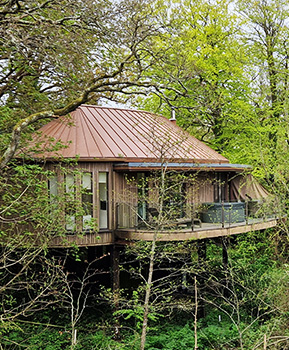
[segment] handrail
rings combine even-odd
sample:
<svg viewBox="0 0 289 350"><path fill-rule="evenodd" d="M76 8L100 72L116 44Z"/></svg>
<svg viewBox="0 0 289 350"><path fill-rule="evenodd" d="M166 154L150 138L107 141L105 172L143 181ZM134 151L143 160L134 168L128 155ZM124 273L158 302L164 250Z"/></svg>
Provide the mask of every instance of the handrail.
<svg viewBox="0 0 289 350"><path fill-rule="evenodd" d="M277 217L275 210L271 210L270 206L260 201L230 202L223 201L218 203L195 203L186 204L186 213L182 220L176 220L176 217L168 218L167 226L184 226L190 221L191 230L194 231L197 220L198 220L198 226L208 223L219 225L223 228L240 223L240 224L248 224L252 220L256 219L265 221L268 218ZM149 208L145 207L146 213L140 213L138 206L125 202L118 202L116 205L116 229L152 229L157 223L157 219L153 219L149 212Z"/></svg>

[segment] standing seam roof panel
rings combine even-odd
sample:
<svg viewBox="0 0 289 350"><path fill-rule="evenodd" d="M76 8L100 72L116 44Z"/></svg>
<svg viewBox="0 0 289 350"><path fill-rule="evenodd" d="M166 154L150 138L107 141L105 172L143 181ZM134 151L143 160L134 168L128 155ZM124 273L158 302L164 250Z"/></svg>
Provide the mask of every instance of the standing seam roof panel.
<svg viewBox="0 0 289 350"><path fill-rule="evenodd" d="M138 139L141 144L146 146L148 150L148 154L152 155L154 157L159 157L158 153L160 150L162 145L161 140L164 140L163 133L161 133L159 125L155 123L156 119L149 114L145 112L137 111L136 112L128 111L128 117L133 120L135 125L135 129L138 134ZM151 123L153 120L154 128L149 128L149 124L144 124L142 121L149 118ZM153 149L148 146L152 146L152 142L157 145ZM137 117L138 122L134 121Z"/></svg>
<svg viewBox="0 0 289 350"><path fill-rule="evenodd" d="M153 129L148 127L148 124L146 124L142 123L142 120L145 120L145 117L149 117L151 120L150 115L144 117L144 113L138 111L135 113L130 112L132 111L128 111L128 116L130 120L134 120L135 125L135 129L138 133L138 139L141 144L145 144L145 145L148 150L148 154L155 156L153 157L158 157L157 152L160 147L160 144L159 140L157 139L158 135L155 138L154 135L151 135L151 139L149 133L157 131L156 130L156 128ZM158 144L159 146L158 148L151 148L147 145L152 145L152 141ZM138 122L136 124L135 118L137 118Z"/></svg>
<svg viewBox="0 0 289 350"><path fill-rule="evenodd" d="M128 139L128 141L134 145L135 152L137 152L136 155L141 156L147 157L150 152L149 149L142 144L139 137L132 131L135 131L138 123L134 120L132 125L131 120L126 112L119 114L121 113L116 113L116 111L111 111L111 113L113 113L115 117L118 121L118 126L122 128L121 129L123 133ZM146 153L144 149L145 148L147 149ZM128 121L129 118L129 123Z"/></svg>
<svg viewBox="0 0 289 350"><path fill-rule="evenodd" d="M157 118L159 123L155 124L155 130L154 128L155 136L153 141L159 145L159 149L164 145L160 142L163 140L163 136L168 134L172 135L171 139L166 140L170 143L167 147L172 147L172 152L168 151L171 157L176 157L176 154L171 153L175 151L178 155L177 159L178 158L182 158L190 156L194 158L197 157L198 154L191 149L191 145L188 141L189 138L191 138L189 134L185 135L184 131L175 126L179 133L175 132L173 126L175 125L169 125L170 121L164 117L158 116L145 112L144 113L148 114L148 118L150 118L152 122L155 122ZM179 148L183 149L185 144L189 144L185 153ZM183 136L185 137L183 141L179 139L180 135ZM141 112L140 112L137 113L138 117ZM205 155L207 153L201 152ZM180 132L184 133L181 135ZM157 152L157 147L156 150Z"/></svg>
<svg viewBox="0 0 289 350"><path fill-rule="evenodd" d="M136 151L134 146L134 148L124 139L129 138L128 134L124 132L122 128L120 127L120 123L116 123L115 119L116 119L114 114L110 111L104 111L105 115L106 115L107 119L102 117L103 121L107 126L112 133L113 131L113 141L117 143L119 148L118 155L122 154L123 155L127 157L137 157L138 153Z"/></svg>
<svg viewBox="0 0 289 350"><path fill-rule="evenodd" d="M86 153L90 158L91 154L90 149L88 141L88 135L92 136L91 135L89 128L87 124L87 121L84 113L81 111L82 118L81 116L80 121L80 127L83 135L86 135L87 137L80 138L79 144L79 148L87 149L85 150L87 151L83 153ZM94 147L98 147L96 143L94 141Z"/></svg>
<svg viewBox="0 0 289 350"><path fill-rule="evenodd" d="M100 160L105 161L106 159L110 161L114 159L123 161L127 160L132 161L159 159L161 149L166 148L165 158L172 159L186 160L192 162L228 163L228 160L209 147L163 117L149 112L115 108L101 107L86 105L82 105L71 113L71 121L66 117L61 117L52 121L40 129L42 136L35 135L35 144L42 141L48 143L47 138L51 137L55 138L55 142L62 140L63 144L71 141L67 149L62 149L57 152L43 152L42 157L49 158L61 153L63 157L72 158L79 155L79 160L83 159ZM41 155L33 155L37 158Z"/></svg>
<svg viewBox="0 0 289 350"><path fill-rule="evenodd" d="M115 154L118 152L118 148L112 143L108 144L109 139L107 136L106 130L94 114L93 114L88 110L89 114L86 114L88 122L89 122L91 128L101 141L98 144L101 154L102 158L114 156L115 158Z"/></svg>
<svg viewBox="0 0 289 350"><path fill-rule="evenodd" d="M94 134L92 129L90 126L91 124L88 119L86 114L85 114L83 110L82 111L82 125L85 125L85 129L83 129L83 133L85 142L87 149L87 153L90 157L94 157L95 155L99 155L103 156L101 150L97 141L97 137L100 140L99 136L96 134Z"/></svg>
<svg viewBox="0 0 289 350"><path fill-rule="evenodd" d="M63 157L70 157L71 152L75 153L74 146L74 145L70 136L71 136L72 132L73 131L71 130L76 128L68 127L68 128L63 125L61 139L64 145L68 147L61 149L60 153L61 153Z"/></svg>
<svg viewBox="0 0 289 350"><path fill-rule="evenodd" d="M42 127L39 131L41 135L36 135L35 139L37 140L41 140L41 138L44 142L43 146L44 150L46 147L50 148L51 144L53 144L54 143L49 141L49 138L53 138L57 140L62 136L63 123L58 119L50 122Z"/></svg>

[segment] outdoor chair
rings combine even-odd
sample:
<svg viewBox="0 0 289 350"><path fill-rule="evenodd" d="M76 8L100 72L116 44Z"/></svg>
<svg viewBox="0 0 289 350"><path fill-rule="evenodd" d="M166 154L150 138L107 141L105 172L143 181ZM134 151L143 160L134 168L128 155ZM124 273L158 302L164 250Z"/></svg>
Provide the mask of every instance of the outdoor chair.
<svg viewBox="0 0 289 350"><path fill-rule="evenodd" d="M170 222L169 222L167 226L178 226L186 228L191 228L192 226L192 219L190 218L180 218ZM156 208L152 207L150 208L148 208L148 212L151 219L154 220L159 216L159 212Z"/></svg>

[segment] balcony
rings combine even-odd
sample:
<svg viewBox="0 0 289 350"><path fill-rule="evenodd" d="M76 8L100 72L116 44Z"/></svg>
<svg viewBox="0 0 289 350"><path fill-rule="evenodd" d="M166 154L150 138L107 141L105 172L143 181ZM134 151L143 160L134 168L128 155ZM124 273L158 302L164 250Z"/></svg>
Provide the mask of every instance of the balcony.
<svg viewBox="0 0 289 350"><path fill-rule="evenodd" d="M163 218L155 208L148 208L144 202L136 206L132 206L126 203L118 203L116 207L116 223L117 221L116 236L121 240L141 240L152 241L157 231L157 241L178 241L210 238L233 235L275 227L280 216L272 210L272 206L265 202L255 201L248 201L244 202L202 203L179 206L179 212L182 212L182 217L176 218Z"/></svg>

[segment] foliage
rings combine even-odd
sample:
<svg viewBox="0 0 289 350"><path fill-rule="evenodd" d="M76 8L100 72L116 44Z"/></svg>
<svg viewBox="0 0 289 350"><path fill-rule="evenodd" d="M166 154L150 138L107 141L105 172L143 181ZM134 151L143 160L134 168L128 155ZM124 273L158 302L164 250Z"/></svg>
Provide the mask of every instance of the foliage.
<svg viewBox="0 0 289 350"><path fill-rule="evenodd" d="M52 325L25 325L25 335L24 332L24 326L20 323L17 328L9 333L9 338L7 337L8 333L3 336L1 345L8 349L19 349L25 347L31 349L45 349L49 350L70 349L70 334L66 331L66 327L62 325L52 327ZM153 350L160 349L167 350L177 350L183 347L194 350L194 333L192 323L188 314L180 314L180 318L164 319L158 323L158 327L151 330L147 336L146 350ZM139 349L139 338L133 334L124 326L122 333L122 339L118 341L113 340L112 331L107 324L104 329L103 325L98 324L98 319L90 319L90 323L85 322L80 325L80 333L78 339L78 343L75 349L92 350L90 349L105 350L109 349L116 350L135 350ZM202 350L217 349L221 350L233 348L240 349L238 345L238 330L233 326L228 318L217 310L211 310L207 315L200 323L198 329L198 347ZM256 343L256 339L262 339L263 334L270 328L268 323L262 326L258 324L250 330L245 344L243 348L247 350L252 349ZM275 328L281 325L275 324ZM109 317L106 321L110 321Z"/></svg>
<svg viewBox="0 0 289 350"><path fill-rule="evenodd" d="M243 121L250 119L251 109L247 96L249 83L244 74L244 64L246 60L245 52L239 41L239 28L241 20L229 8L229 2L225 1L211 3L206 1L175 1L170 12L170 21L164 36L155 44L166 48L156 65L152 67L152 74L154 78L163 81L168 80L175 87L175 91L168 90L163 93L144 101L143 105L148 108L157 110L163 114L168 114L168 107L172 106L177 109L178 124L222 151L228 148L232 135L236 136L235 128L244 126Z"/></svg>
<svg viewBox="0 0 289 350"><path fill-rule="evenodd" d="M51 257L49 245L56 235L59 239L65 232L64 217L64 209L59 198L51 197L48 190L48 180L55 174L51 171L46 170L40 165L15 163L13 168L8 169L0 175L1 182L0 223L0 233L1 247L0 256L1 306L0 310L1 318L0 330L4 332L14 329L17 319L25 318L61 303L66 295L69 300L69 288L73 281L67 282L64 267L65 261ZM78 297L78 306L82 303L81 297L86 296L87 290ZM78 312L75 324L82 313L80 307L76 308ZM82 283L78 281L82 287L87 286L87 280ZM80 205L79 215L83 215L83 209ZM94 274L89 270L90 275Z"/></svg>
<svg viewBox="0 0 289 350"><path fill-rule="evenodd" d="M64 331L53 328L46 327L46 328L41 327L27 327L25 330L23 329L9 333L9 340L7 339L2 342L2 345L6 348L20 349L24 347L34 350L41 348L47 350L58 350L63 349L68 347L70 340L69 335ZM25 334L30 336L23 337L24 332Z"/></svg>
<svg viewBox="0 0 289 350"><path fill-rule="evenodd" d="M0 134L1 141L5 141L0 159L0 170L7 166L14 156L21 143L25 133L40 125L46 119L68 114L81 104L89 101L97 103L102 99L120 100L119 96L142 93L155 85L144 78L143 72L147 69L142 64L142 56L146 55L145 47L150 44L150 39L159 33L155 15L156 9L152 0L111 2L107 1L84 1L54 0L47 2L30 1L27 5L24 1L4 1L0 2L1 44L0 58L2 63L0 70L0 100L4 108L3 112L5 117L9 117L8 124L10 128L5 127Z"/></svg>
<svg viewBox="0 0 289 350"><path fill-rule="evenodd" d="M113 315L119 319L121 318L125 321L133 321L131 322L133 329L138 333L142 328L144 313L143 302L141 298L143 298L143 291L140 287L139 290L133 290L132 295L128 300L121 296L120 297L120 302L123 302L123 306L119 309L115 311ZM151 306L149 311L148 318L149 322L156 323L163 315L155 311L153 306Z"/></svg>
<svg viewBox="0 0 289 350"><path fill-rule="evenodd" d="M76 347L86 349L139 349L139 337L134 333L140 329L143 316L143 297L148 289L147 270L149 260L153 261L155 269L151 282L147 317L153 326L147 336L147 349L194 349L194 337L192 321L194 288L192 281L194 276L198 277L207 315L198 325L199 349L257 349L265 334L283 337L285 342L288 335L288 227L285 221L279 231L253 234L232 238L228 266L222 264L220 246L209 244L207 264L198 265L194 241L187 245L172 245L156 244L151 260L152 244L141 243L134 251L135 260L124 267L144 282L139 290L133 290L127 305L120 297L120 309L115 313L132 332L123 331L122 342L113 341L111 328L107 325L86 330L81 317L89 287L79 276L67 274L60 262L49 258L48 245L55 233L64 233L61 218L63 208L48 196L47 182L52 173L30 161L21 162L17 150L24 145L32 132L50 118L70 112L84 102L100 103L105 99L126 102L129 95L134 94L132 103L168 115L172 106L176 108L179 125L219 150L233 162L253 164L255 173L270 190L278 195L280 206L288 208L288 2L281 0L236 1L235 8L230 1L178 0L169 2L148 0L138 1L77 1L64 0L36 1L0 1L0 61L0 148L1 192L0 215L1 261L0 274L1 316L0 333L7 348L51 349L69 348L71 341L70 326L26 326L16 321L38 316L46 308L55 307L76 312L70 320L71 324L83 325ZM160 189L158 207L160 216L154 221L162 228L168 224L168 217L177 212L180 207L166 205L172 192L176 203L184 179L179 177L178 186L172 188L170 178ZM163 316L174 316L180 308L186 311L187 322L165 323ZM69 195L71 208L80 207L79 216L83 215L82 204ZM77 299L76 286L85 286L81 298Z"/></svg>
<svg viewBox="0 0 289 350"><path fill-rule="evenodd" d="M5 104L18 110L21 114L26 113L30 114L45 109L58 108L76 98L94 78L111 73L121 62L124 56L129 56L130 46L134 45L134 50L137 51L137 40L142 41L141 30L145 30L145 25L140 12L134 23L131 19L139 7L133 2L122 2L116 3L101 0L93 2L89 1L54 0L48 3L44 1L31 1L27 3L20 1L16 4L12 1L0 2L1 28L1 59L3 63L1 67L0 96ZM94 97L96 101L107 94L104 89L99 95ZM143 22L135 32L137 21ZM133 68L126 75L133 74ZM131 36L134 31L136 37ZM12 8L7 11L7 6ZM142 11L144 17L146 11ZM145 5L150 4L144 1ZM151 25L147 23L147 28Z"/></svg>

